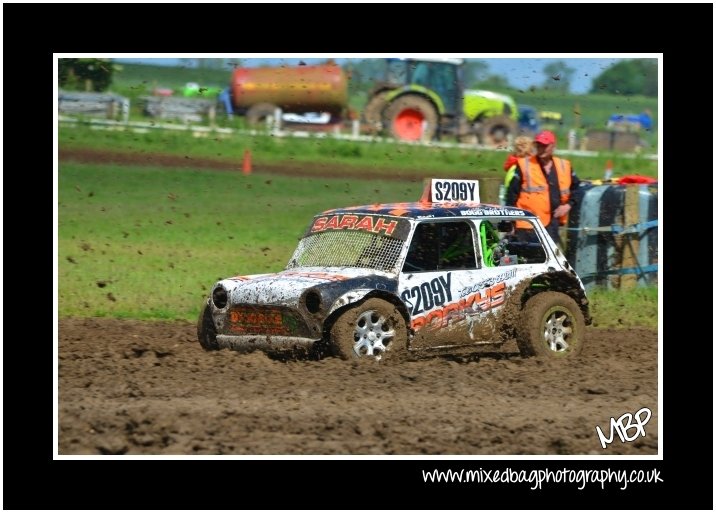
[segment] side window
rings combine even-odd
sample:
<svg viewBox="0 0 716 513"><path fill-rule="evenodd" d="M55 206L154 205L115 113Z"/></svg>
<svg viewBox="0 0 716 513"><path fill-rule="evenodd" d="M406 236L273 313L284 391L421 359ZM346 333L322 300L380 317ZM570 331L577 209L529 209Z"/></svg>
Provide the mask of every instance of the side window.
<svg viewBox="0 0 716 513"><path fill-rule="evenodd" d="M448 113L454 114L459 102L460 109L462 106L462 101L458 102L457 99L456 66L445 63L434 63L433 72L430 85L431 89L435 90L442 100Z"/></svg>
<svg viewBox="0 0 716 513"><path fill-rule="evenodd" d="M512 219L492 219L480 221L479 230L480 247L485 266L490 267L542 263L546 262L546 254L542 243L531 222L527 221L521 221L517 222Z"/></svg>
<svg viewBox="0 0 716 513"><path fill-rule="evenodd" d="M421 86L430 87L430 67L429 63L422 62L413 65L412 82Z"/></svg>
<svg viewBox="0 0 716 513"><path fill-rule="evenodd" d="M404 85L407 80L407 62L401 60L390 59L388 62L387 75L386 80L387 78L388 83L396 85Z"/></svg>
<svg viewBox="0 0 716 513"><path fill-rule="evenodd" d="M403 268L403 272L476 269L476 262L473 232L468 222L422 222L416 227Z"/></svg>

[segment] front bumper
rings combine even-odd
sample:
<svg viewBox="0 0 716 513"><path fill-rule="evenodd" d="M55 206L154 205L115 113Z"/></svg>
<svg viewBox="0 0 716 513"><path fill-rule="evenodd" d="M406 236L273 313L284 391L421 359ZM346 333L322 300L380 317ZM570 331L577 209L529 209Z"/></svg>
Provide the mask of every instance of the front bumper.
<svg viewBox="0 0 716 513"><path fill-rule="evenodd" d="M312 347L315 343L321 341L310 338L291 336L263 335L227 335L217 334L216 339L217 343L221 348L225 348L241 352L251 352L255 350L270 351L274 351L289 350L299 348L308 349Z"/></svg>

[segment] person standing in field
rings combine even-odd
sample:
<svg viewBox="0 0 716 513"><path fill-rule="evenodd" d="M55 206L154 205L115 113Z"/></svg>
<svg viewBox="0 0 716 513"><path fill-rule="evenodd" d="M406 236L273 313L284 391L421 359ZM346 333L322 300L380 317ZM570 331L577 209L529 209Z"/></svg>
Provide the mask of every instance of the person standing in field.
<svg viewBox="0 0 716 513"><path fill-rule="evenodd" d="M553 155L556 144L556 135L550 131L541 131L534 139L536 154L519 158L512 177L507 188L506 205L524 209L536 214L555 242L560 246L559 226L567 224L567 215L578 199L575 194L579 185L579 180L574 171L570 161ZM517 231L529 228L519 221L516 224Z"/></svg>
<svg viewBox="0 0 716 513"><path fill-rule="evenodd" d="M506 173L504 181L505 190L507 190L517 168L518 159L531 156L534 152L534 144L532 139L527 136L519 136L514 141L514 145L512 153L507 158L503 166Z"/></svg>

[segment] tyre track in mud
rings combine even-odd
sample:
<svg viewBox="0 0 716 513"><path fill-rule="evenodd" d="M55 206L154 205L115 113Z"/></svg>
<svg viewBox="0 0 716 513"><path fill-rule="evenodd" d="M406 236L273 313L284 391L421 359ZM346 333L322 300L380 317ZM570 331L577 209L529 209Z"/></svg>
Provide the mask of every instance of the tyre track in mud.
<svg viewBox="0 0 716 513"><path fill-rule="evenodd" d="M447 355L412 357L396 362L350 362L331 357L321 360L275 360L262 353L241 354L231 351L204 352L197 343L195 324L187 322L156 322L97 318L59 320L59 454L143 454L166 455L222 454L283 455L320 454L541 455L546 454L657 455L659 413L657 406L657 332L649 329L588 329L583 353L578 360L566 363L540 358L523 358L513 352L489 353L481 356ZM608 435L609 419L646 407L653 411L644 436L624 444L618 439L602 450L595 429L598 424Z"/></svg>

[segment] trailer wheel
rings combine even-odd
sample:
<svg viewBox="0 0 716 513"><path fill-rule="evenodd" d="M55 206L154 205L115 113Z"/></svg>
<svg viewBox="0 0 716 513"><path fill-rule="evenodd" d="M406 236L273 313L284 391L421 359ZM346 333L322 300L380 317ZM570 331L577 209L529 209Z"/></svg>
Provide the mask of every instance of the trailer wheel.
<svg viewBox="0 0 716 513"><path fill-rule="evenodd" d="M414 141L422 140L427 141L432 140L437 131L438 114L437 110L432 103L423 97L411 94L399 97L385 109L384 125L394 139Z"/></svg>
<svg viewBox="0 0 716 513"><path fill-rule="evenodd" d="M390 91L382 91L370 98L363 111L363 122L368 129L373 132L380 132L383 128L382 122L383 118L383 111L387 105L386 97Z"/></svg>
<svg viewBox="0 0 716 513"><path fill-rule="evenodd" d="M510 138L515 136L517 132L517 123L512 119L506 116L497 116L485 119L478 134L481 144L493 147L506 147L509 143Z"/></svg>
<svg viewBox="0 0 716 513"><path fill-rule="evenodd" d="M249 126L254 126L262 124L265 124L267 118L274 115L275 111L278 107L275 105L268 103L258 103L249 108L246 114L246 121Z"/></svg>

